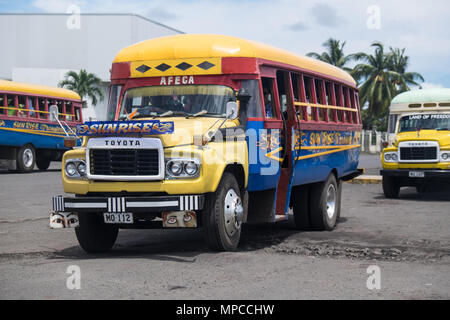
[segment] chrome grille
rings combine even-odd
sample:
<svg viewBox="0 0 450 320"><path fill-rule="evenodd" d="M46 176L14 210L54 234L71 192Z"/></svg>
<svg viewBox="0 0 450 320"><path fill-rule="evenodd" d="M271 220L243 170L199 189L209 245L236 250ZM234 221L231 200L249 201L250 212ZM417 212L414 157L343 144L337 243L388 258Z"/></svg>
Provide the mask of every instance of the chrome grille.
<svg viewBox="0 0 450 320"><path fill-rule="evenodd" d="M92 175L105 176L159 176L159 153L158 149L89 149L90 165L90 172Z"/></svg>
<svg viewBox="0 0 450 320"><path fill-rule="evenodd" d="M437 147L401 147L400 150L400 160L404 161L409 160L413 161L422 160L436 160L437 158Z"/></svg>

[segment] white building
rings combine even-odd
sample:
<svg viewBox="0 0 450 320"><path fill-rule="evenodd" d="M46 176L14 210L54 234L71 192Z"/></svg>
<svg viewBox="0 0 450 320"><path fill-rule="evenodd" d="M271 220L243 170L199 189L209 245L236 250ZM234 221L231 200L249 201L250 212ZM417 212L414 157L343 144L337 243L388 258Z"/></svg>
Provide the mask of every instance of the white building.
<svg viewBox="0 0 450 320"><path fill-rule="evenodd" d="M157 37L182 33L182 32L146 18L132 14L83 14L79 15L61 14L6 14L0 13L0 38L2 42L0 65L0 79L55 86L63 79L66 72L70 70L78 71L84 69L97 75L103 82L102 88L105 96L104 100L99 102L94 108L88 103L89 107L83 110L84 119L101 120L105 118L111 63L117 53L123 48L137 42Z"/></svg>

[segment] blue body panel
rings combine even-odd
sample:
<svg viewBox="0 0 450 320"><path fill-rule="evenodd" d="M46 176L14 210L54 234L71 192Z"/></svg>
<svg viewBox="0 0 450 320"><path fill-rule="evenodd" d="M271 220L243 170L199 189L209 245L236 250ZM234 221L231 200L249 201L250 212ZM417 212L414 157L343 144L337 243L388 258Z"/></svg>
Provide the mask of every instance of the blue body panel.
<svg viewBox="0 0 450 320"><path fill-rule="evenodd" d="M317 131L302 131L301 138L296 137L296 149L295 154L299 159L292 158L292 165L295 169L290 179L288 190L288 195L290 194L290 190L293 186L325 181L328 176L333 169L337 171L338 178L351 174L357 170L360 148L360 136L359 132L353 131ZM252 129L258 133L256 139L247 133L247 140L249 151L249 176L247 188L249 192L276 188L279 180L281 164L280 159L276 160L280 155L280 151L274 153L270 153L281 148L279 137L271 137L267 138L262 134L264 126L264 121L249 121L247 125L247 130ZM264 174L264 172L269 166L274 166L278 169L271 171L275 174ZM253 161L255 157L255 147L257 150L257 162ZM267 130L267 135L270 135L271 130ZM264 142L272 141L268 144Z"/></svg>
<svg viewBox="0 0 450 320"><path fill-rule="evenodd" d="M26 144L32 144L37 149L44 149L67 150L64 146L64 140L65 134L61 127L57 124L40 123L26 120L23 121L5 120L0 119L0 146L5 146L20 147ZM78 140L78 145L81 143Z"/></svg>

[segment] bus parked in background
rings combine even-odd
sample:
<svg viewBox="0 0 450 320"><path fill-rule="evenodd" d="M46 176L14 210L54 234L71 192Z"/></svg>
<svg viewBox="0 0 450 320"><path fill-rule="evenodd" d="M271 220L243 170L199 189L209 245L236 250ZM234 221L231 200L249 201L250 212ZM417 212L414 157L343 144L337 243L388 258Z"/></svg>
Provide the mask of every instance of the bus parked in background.
<svg viewBox="0 0 450 320"><path fill-rule="evenodd" d="M81 247L89 252L105 251L113 247L119 228L161 228L202 227L208 244L213 250L234 250L238 246L242 224L246 222L273 222L286 220L292 208L297 228L311 230L333 230L340 215L342 182L358 175L361 121L356 84L350 75L334 66L265 45L233 37L214 35L176 35L141 42L119 51L112 65L108 121L87 123L79 127L78 134L86 136L82 148L64 153L62 179L65 192L72 193L76 197L54 197L51 227L74 227Z"/></svg>
<svg viewBox="0 0 450 320"><path fill-rule="evenodd" d="M49 108L57 108L59 112L59 121L69 127L75 128L76 124L82 123L81 100L78 94L70 90L45 86L0 80L0 160L7 160L9 169L15 169L20 172L31 172L36 164L40 170L46 170L52 160L60 160L63 152L69 149L64 146L65 131L56 121L51 121Z"/></svg>
<svg viewBox="0 0 450 320"><path fill-rule="evenodd" d="M440 88L438 89L426 89L404 92L395 97L391 102L388 128L392 145L384 149L381 155L383 183L384 195L389 198L398 198L401 186L415 186L418 192L424 192L432 186L450 184L450 89Z"/></svg>

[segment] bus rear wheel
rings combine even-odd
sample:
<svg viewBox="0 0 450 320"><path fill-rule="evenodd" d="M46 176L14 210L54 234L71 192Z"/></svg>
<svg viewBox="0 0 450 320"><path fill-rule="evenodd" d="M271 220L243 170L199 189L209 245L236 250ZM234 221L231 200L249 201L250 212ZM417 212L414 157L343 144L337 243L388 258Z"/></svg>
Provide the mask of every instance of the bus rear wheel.
<svg viewBox="0 0 450 320"><path fill-rule="evenodd" d="M328 230L329 231L333 230L336 225L340 213L341 199L340 200L341 193L339 188L342 184L338 184L337 180L334 174L330 174L325 182L311 186L310 195L310 220L312 229L318 231Z"/></svg>
<svg viewBox="0 0 450 320"><path fill-rule="evenodd" d="M236 249L239 243L244 212L244 208L240 193L240 189L235 177L231 173L225 172L216 191L206 197L206 201L202 215L205 240L211 249L217 251L232 251Z"/></svg>
<svg viewBox="0 0 450 320"><path fill-rule="evenodd" d="M113 247L118 235L118 227L113 225L105 224L102 219L102 215L94 213L78 213L79 221L79 227L75 228L76 237L82 249L88 253L100 253L108 251Z"/></svg>
<svg viewBox="0 0 450 320"><path fill-rule="evenodd" d="M400 185L399 180L394 177L387 176L383 176L382 179L382 186L384 194L386 198L394 199L399 197Z"/></svg>
<svg viewBox="0 0 450 320"><path fill-rule="evenodd" d="M33 146L29 144L28 144L18 149L17 153L16 162L17 171L23 173L28 173L33 171L35 164L36 158L36 154L35 150Z"/></svg>
<svg viewBox="0 0 450 320"><path fill-rule="evenodd" d="M37 166L39 170L44 171L48 169L51 161L49 157L38 155L36 161L36 166Z"/></svg>

